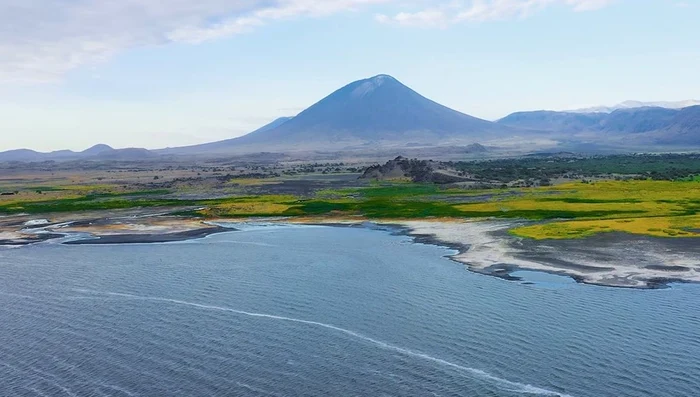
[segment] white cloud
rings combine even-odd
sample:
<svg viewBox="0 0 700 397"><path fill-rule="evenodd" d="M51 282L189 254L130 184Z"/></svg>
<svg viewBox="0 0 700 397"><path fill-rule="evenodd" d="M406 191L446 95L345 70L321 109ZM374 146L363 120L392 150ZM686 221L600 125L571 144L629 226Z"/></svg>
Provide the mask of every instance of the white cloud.
<svg viewBox="0 0 700 397"><path fill-rule="evenodd" d="M376 15L375 19L381 23L389 23L394 22L403 25L410 26L433 27L445 27L448 21L448 17L442 9L428 9L412 13L404 12L398 13L393 18L382 14Z"/></svg>
<svg viewBox="0 0 700 397"><path fill-rule="evenodd" d="M472 0L470 1L455 1L439 6L411 13L402 12L393 16L377 15L376 19L383 23L393 23L406 26L435 27L442 27L462 22L480 22L527 17L547 7L554 6L566 6L577 12L597 10L618 0Z"/></svg>
<svg viewBox="0 0 700 397"><path fill-rule="evenodd" d="M343 11L355 10L362 6L388 2L392 0L326 0L322 1L314 0L280 0L273 6L260 8L248 14L227 19L213 25L189 26L181 28L169 33L167 37L172 40L195 43L246 32L255 27L263 25L268 21L286 19L301 16L324 16Z"/></svg>
<svg viewBox="0 0 700 397"><path fill-rule="evenodd" d="M0 83L35 83L59 81L66 73L81 66L102 62L127 49L176 42L194 43L246 33L278 20L302 17L319 17L341 12L360 10L376 4L389 3L399 6L434 4L434 0L68 0L0 0ZM377 14L376 21L401 25L445 28L455 23L470 21L485 21L524 17L546 7L556 5L565 6L577 11L586 11L603 7L615 0L445 0L450 2L440 6L427 8L416 12L400 12L392 16Z"/></svg>
<svg viewBox="0 0 700 397"><path fill-rule="evenodd" d="M580 12L583 11L590 11L600 9L605 7L617 0L568 0L566 4L573 6L574 11Z"/></svg>
<svg viewBox="0 0 700 397"><path fill-rule="evenodd" d="M0 83L31 83L57 81L68 72L82 65L104 61L124 49L175 42L197 42L244 33L274 20L307 16L322 16L344 11L352 11L366 6L391 0L148 0L0 0Z"/></svg>

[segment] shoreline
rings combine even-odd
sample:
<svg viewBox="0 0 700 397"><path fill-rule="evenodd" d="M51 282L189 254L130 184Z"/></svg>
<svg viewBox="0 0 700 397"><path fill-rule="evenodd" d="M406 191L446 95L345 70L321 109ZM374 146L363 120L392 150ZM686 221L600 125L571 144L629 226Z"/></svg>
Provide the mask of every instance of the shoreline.
<svg viewBox="0 0 700 397"><path fill-rule="evenodd" d="M61 242L66 245L93 245L165 243L197 239L220 233L236 231L235 223L300 224L339 227L360 227L383 230L412 238L415 243L435 245L457 251L445 257L464 266L470 271L511 281L522 281L513 273L521 270L542 272L569 277L579 283L620 288L651 289L667 288L671 283L700 283L700 258L700 248L667 239L656 239L609 232L604 236L573 240L530 240L510 235L508 230L524 223L516 221L451 219L371 220L363 217L351 218L310 217L298 218L253 218L204 220L145 212L133 217L105 217L88 219L68 218L35 227L30 226L0 235L0 246L24 246L74 236L86 236Z"/></svg>
<svg viewBox="0 0 700 397"><path fill-rule="evenodd" d="M673 284L700 283L700 245L687 244L687 239L667 239L621 233L607 233L583 239L557 240L533 240L511 235L508 230L526 223L525 221L440 218L414 220L382 220L335 218L297 218L293 219L267 218L267 222L344 227L365 227L391 230L394 234L411 237L415 243L422 243L453 249L456 253L444 256L466 267L469 271L512 281L522 281L521 277L511 275L519 271L532 271L568 277L580 284L629 289L664 289ZM681 252L684 248L690 248L689 252Z"/></svg>
<svg viewBox="0 0 700 397"><path fill-rule="evenodd" d="M509 229L521 225L523 221L477 220L460 220L450 219L399 220L385 221L381 220L317 219L279 220L283 223L296 223L343 227L371 227L391 230L393 234L408 236L416 243L428 244L447 248L457 252L445 257L466 267L469 271L512 281L522 281L522 277L512 276L516 271L532 271L568 277L581 284L630 289L664 289L675 283L700 283L700 258L700 244L684 256L677 254L671 255L666 252L669 248L663 244L675 244L679 249L685 241L630 235L623 233L609 233L584 239L560 240L530 240L508 234Z"/></svg>
<svg viewBox="0 0 700 397"><path fill-rule="evenodd" d="M235 231L235 229L220 227L209 227L207 228L196 229L178 232L158 234L153 233L149 234L137 234L131 233L104 235L97 235L93 237L66 241L61 244L67 245L100 245L137 244L149 244L175 242L200 239L214 234Z"/></svg>
<svg viewBox="0 0 700 397"><path fill-rule="evenodd" d="M77 213L56 214L48 216L23 214L6 218L0 224L0 246L19 247L55 241L60 244L76 245L138 244L175 242L201 238L214 234L233 230L232 229L206 223L202 220L172 214L175 210L160 208L134 210L96 211Z"/></svg>
<svg viewBox="0 0 700 397"><path fill-rule="evenodd" d="M415 242L442 246L458 252L446 257L465 266L470 271L500 278L511 281L521 281L521 277L511 276L516 271L538 271L550 274L570 277L578 283L610 287L640 289L658 289L667 288L674 283L700 283L700 260L685 258L694 262L694 266L663 265L655 264L643 267L631 265L624 257L610 258L605 261L596 261L592 258L576 258L569 260L563 259L548 252L539 252L534 248L538 245L555 249L551 252L561 253L556 248L564 248L568 244L580 244L586 240L551 241L528 241L523 245L524 239L507 234L507 230L518 224L514 222L487 221L407 221L395 223L403 234L413 238ZM639 238L622 234L607 234L607 238L620 245L634 241L639 245L650 238ZM569 252L562 249L564 258ZM644 256L645 252L638 252L638 256ZM582 251L588 248L584 245Z"/></svg>

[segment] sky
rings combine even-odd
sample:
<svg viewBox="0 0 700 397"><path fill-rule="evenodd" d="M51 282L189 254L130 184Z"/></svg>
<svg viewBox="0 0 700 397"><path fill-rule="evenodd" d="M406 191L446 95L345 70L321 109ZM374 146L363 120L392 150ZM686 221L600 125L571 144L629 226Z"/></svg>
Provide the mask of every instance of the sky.
<svg viewBox="0 0 700 397"><path fill-rule="evenodd" d="M281 116L293 116L347 83L379 74L390 74L428 98L465 113L492 121L515 111L545 109L563 110L598 105L612 105L626 100L661 101L700 99L700 0L31 0L0 0L0 150L27 148L44 151L63 149L82 150L99 142L118 147L162 148L209 142L243 135Z"/></svg>

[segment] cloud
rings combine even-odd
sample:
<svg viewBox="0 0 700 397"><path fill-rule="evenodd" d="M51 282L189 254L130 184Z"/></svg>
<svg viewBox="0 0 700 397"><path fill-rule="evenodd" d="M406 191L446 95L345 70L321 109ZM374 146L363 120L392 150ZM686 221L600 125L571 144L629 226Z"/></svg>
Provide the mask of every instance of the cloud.
<svg viewBox="0 0 700 397"><path fill-rule="evenodd" d="M394 22L402 25L411 26L434 27L445 27L448 23L449 19L446 13L441 9L428 9L412 13L404 12L399 13L392 17L380 14L375 17L376 20L382 23L389 23Z"/></svg>
<svg viewBox="0 0 700 397"><path fill-rule="evenodd" d="M0 0L0 83L40 83L60 80L67 72L84 65L101 62L126 49L175 42L193 43L245 33L275 20L303 17L325 16L340 12L357 10L367 6L393 0L69 0Z"/></svg>
<svg viewBox="0 0 700 397"><path fill-rule="evenodd" d="M100 63L127 49L165 44L174 42L195 43L247 33L276 21L304 17L320 17L342 12L362 10L377 4L390 3L398 7L420 4L435 4L434 0L68 0L0 0L0 84L15 83L39 83L60 81L66 73L85 65ZM394 15L377 15L376 20L382 23L439 28L445 28L455 23L497 20L526 17L546 7L558 5L568 7L575 11L586 11L604 7L616 0L446 0L451 2L413 12L400 12Z"/></svg>
<svg viewBox="0 0 700 397"><path fill-rule="evenodd" d="M455 1L438 6L411 13L402 12L392 16L381 14L376 16L376 20L382 23L392 23L405 26L434 27L443 27L462 22L482 22L527 17L545 8L553 6L566 6L576 12L591 11L605 7L618 0L473 0L469 1Z"/></svg>
<svg viewBox="0 0 700 397"><path fill-rule="evenodd" d="M178 41L196 43L221 37L247 32L253 28L263 25L269 21L287 19L302 16L312 16L316 17L330 15L342 11L349 11L356 10L360 7L374 4L390 2L392 0L326 0L322 1L314 0L287 0L276 2L275 6L263 7L248 14L227 19L215 24L207 26L190 26L178 29L168 34L168 38L174 41Z"/></svg>

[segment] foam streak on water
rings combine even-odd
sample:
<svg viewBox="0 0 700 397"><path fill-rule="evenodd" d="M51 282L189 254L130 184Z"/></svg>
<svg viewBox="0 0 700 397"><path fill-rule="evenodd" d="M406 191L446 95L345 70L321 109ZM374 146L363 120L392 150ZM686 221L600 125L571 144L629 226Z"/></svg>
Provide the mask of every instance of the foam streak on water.
<svg viewBox="0 0 700 397"><path fill-rule="evenodd" d="M572 396L526 384L510 381L490 374L482 370L468 367L439 358L420 352L390 344L370 337L351 330L320 322L264 313L251 312L225 307L202 304L174 299L159 297L144 296L122 293L98 291L87 289L75 289L76 292L158 302L162 302L208 310L215 310L253 317L284 321L315 326L339 332L371 343L383 349L400 353L404 355L429 361L441 365L453 368L471 376L494 384L505 390L518 393L548 396L568 397Z"/></svg>

